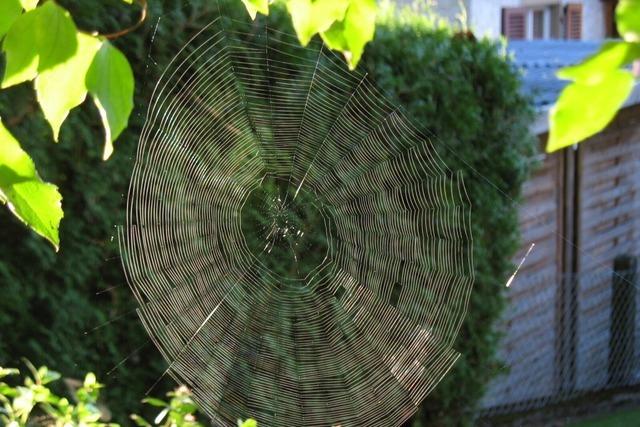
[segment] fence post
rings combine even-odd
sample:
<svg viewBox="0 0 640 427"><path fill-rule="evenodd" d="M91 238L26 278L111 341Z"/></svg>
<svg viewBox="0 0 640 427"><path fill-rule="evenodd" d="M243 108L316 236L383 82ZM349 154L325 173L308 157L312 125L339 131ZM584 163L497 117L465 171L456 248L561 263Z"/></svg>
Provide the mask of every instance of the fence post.
<svg viewBox="0 0 640 427"><path fill-rule="evenodd" d="M636 279L637 259L629 255L619 255L614 260L612 284L610 324L609 355L608 363L609 385L616 386L629 384L632 379L635 343L634 338L635 334L636 290Z"/></svg>

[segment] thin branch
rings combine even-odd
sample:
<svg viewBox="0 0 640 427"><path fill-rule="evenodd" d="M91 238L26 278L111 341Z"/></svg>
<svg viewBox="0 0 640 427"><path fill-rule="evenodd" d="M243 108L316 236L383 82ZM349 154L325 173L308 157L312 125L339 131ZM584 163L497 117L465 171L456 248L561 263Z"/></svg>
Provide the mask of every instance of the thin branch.
<svg viewBox="0 0 640 427"><path fill-rule="evenodd" d="M145 21L147 17L148 7L147 0L138 0L142 8L140 16L137 22L133 25L129 27L119 31L112 33L106 34L102 34L102 36L110 40L113 40L125 35L135 30L141 26Z"/></svg>

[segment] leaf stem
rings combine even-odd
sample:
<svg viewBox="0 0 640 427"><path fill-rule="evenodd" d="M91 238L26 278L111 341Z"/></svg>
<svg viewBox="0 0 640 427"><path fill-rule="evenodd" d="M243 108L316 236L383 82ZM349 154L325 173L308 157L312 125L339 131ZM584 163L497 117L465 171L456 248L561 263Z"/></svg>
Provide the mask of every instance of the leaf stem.
<svg viewBox="0 0 640 427"><path fill-rule="evenodd" d="M147 0L138 0L138 1L142 8L139 18L137 22L131 26L119 31L107 34L100 34L104 37L110 40L113 40L123 36L135 30L141 26L145 21L147 17L148 7Z"/></svg>

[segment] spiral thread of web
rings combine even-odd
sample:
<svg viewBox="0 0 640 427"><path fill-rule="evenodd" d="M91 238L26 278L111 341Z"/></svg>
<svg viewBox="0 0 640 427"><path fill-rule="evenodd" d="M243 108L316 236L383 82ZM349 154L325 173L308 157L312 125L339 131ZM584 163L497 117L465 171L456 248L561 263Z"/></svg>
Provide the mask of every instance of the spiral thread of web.
<svg viewBox="0 0 640 427"><path fill-rule="evenodd" d="M469 203L460 173L452 173L440 159L430 141L417 131L376 89L366 76L348 72L342 60L319 43L302 48L294 37L271 29L228 30L218 18L196 35L167 66L152 96L138 149L127 202L127 220L121 242L126 275L140 306L139 315L151 338L169 364L168 372L193 390L194 398L217 425L234 425L237 418L254 417L264 426L401 426L460 356L452 347L466 311L473 280ZM247 228L247 204L269 182L273 184L259 203L274 215L263 224ZM283 271L276 271L269 262L274 245L288 263ZM314 210L298 215L296 226L287 214L297 205ZM305 235L322 235L322 242L303 240Z"/></svg>

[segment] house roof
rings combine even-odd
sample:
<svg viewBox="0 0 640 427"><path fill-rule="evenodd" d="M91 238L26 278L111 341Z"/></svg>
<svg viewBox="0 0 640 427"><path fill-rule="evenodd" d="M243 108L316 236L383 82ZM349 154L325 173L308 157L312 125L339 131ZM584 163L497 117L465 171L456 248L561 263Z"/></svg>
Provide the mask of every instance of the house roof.
<svg viewBox="0 0 640 427"><path fill-rule="evenodd" d="M539 109L544 109L555 103L560 93L568 82L557 78L556 73L560 68L575 64L597 51L602 42L558 40L543 40L538 41L509 41L508 50L513 56L517 67L522 71L523 87L524 92L532 97L535 107Z"/></svg>

